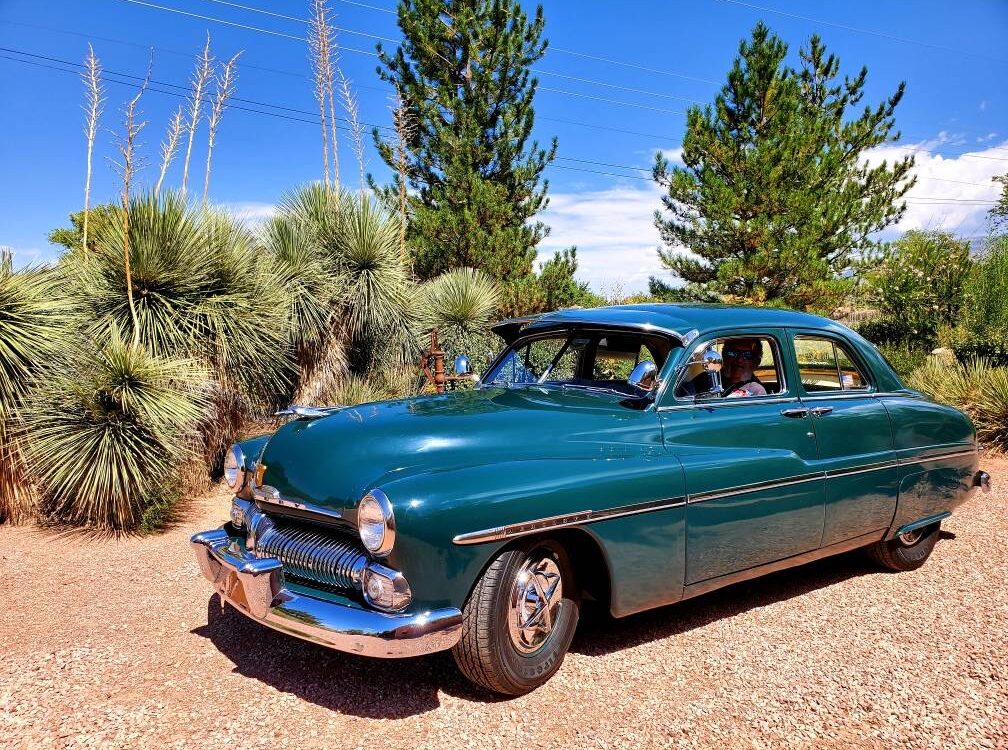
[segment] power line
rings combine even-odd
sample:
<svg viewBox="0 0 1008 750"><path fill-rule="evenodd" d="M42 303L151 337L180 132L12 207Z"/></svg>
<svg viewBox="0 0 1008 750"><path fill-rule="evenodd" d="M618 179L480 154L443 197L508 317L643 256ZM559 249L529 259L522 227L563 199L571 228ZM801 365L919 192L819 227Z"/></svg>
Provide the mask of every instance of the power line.
<svg viewBox="0 0 1008 750"><path fill-rule="evenodd" d="M911 39L869 29L855 27L835 22L827 21L784 11L739 0L721 0L722 2L783 16L850 31L879 37L898 42L912 44L968 56L978 57L1001 63L1008 62L1008 60L988 55L978 52L953 48L920 40Z"/></svg>

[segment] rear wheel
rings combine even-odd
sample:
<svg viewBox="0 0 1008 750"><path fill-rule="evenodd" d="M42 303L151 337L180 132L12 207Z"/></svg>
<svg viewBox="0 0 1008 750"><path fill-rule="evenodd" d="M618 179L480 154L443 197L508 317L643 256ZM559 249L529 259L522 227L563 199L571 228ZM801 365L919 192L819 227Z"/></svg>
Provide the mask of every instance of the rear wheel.
<svg viewBox="0 0 1008 750"><path fill-rule="evenodd" d="M570 560L563 547L551 540L539 540L503 552L490 564L477 583L464 608L461 640L452 651L460 670L472 681L494 692L509 695L522 695L546 682L560 667L571 642L578 622L580 597Z"/></svg>
<svg viewBox="0 0 1008 750"><path fill-rule="evenodd" d="M896 536L890 540L883 540L868 547L867 552L878 564L895 571L910 571L921 567L931 554L937 541L940 529L940 522Z"/></svg>

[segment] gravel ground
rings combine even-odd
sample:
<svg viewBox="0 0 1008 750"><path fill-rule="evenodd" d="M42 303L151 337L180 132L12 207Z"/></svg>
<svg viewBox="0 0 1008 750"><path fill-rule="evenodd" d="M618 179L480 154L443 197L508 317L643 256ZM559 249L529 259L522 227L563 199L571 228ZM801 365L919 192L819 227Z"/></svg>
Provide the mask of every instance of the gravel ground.
<svg viewBox="0 0 1008 750"><path fill-rule="evenodd" d="M0 573L5 591L0 617L0 746L115 746L184 747L239 740L248 746L277 748L570 747L802 747L807 748L1008 747L1008 479L1008 459L983 461L996 480L993 493L977 496L948 521L932 559L916 573L888 574L874 569L856 552L745 583L678 605L616 622L599 614L583 623L563 667L548 684L522 699L497 700L473 688L456 672L450 654L386 663L327 651L251 623L230 609L222 613L188 550L187 537L224 519L229 497L220 492L190 503L179 526L156 538L110 541L0 526Z"/></svg>

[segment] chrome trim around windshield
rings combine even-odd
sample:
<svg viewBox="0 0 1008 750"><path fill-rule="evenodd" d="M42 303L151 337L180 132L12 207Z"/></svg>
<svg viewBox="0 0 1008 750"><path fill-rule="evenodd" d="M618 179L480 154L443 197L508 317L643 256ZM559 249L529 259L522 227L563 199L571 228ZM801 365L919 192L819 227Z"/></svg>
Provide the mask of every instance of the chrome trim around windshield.
<svg viewBox="0 0 1008 750"><path fill-rule="evenodd" d="M509 524L457 535L453 539L454 544L469 545L524 536L545 530L595 522L644 513L670 509L685 505L686 499L682 497L670 498L633 504L600 511L586 510L528 521Z"/></svg>

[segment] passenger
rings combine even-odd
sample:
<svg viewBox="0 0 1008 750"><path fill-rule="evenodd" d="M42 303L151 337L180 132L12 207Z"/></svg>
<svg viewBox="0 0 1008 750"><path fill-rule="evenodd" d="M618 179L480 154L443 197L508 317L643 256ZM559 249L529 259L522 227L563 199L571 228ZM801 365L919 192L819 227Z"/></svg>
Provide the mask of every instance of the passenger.
<svg viewBox="0 0 1008 750"><path fill-rule="evenodd" d="M723 366L721 374L722 382L726 384L723 393L724 398L759 396L766 395L767 391L754 372L761 362L762 354L762 342L757 338L736 338L726 340L722 349Z"/></svg>

